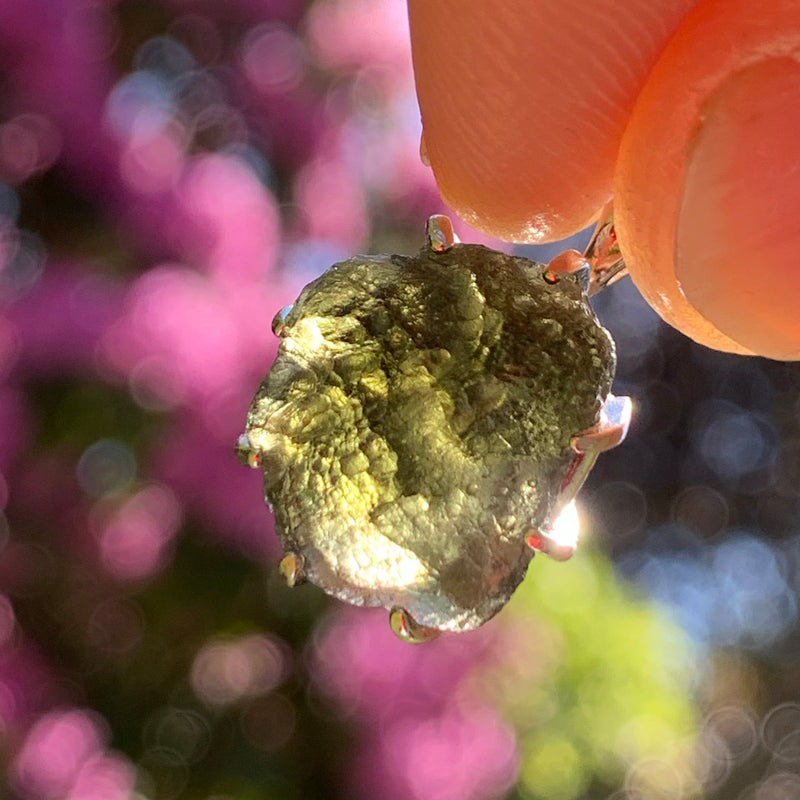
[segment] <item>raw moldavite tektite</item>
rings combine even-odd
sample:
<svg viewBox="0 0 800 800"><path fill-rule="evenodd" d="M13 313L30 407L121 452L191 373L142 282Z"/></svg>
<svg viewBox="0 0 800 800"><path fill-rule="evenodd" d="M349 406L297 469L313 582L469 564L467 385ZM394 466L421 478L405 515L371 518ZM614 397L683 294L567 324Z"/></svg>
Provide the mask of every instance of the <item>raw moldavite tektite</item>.
<svg viewBox="0 0 800 800"><path fill-rule="evenodd" d="M266 498L274 511L278 533L290 560L290 583L304 577L345 602L399 609L409 625L460 631L477 627L502 608L524 576L533 553L525 537L546 524L575 456L570 438L596 424L613 377L615 361L613 341L597 321L587 301L584 275L552 276L539 264L473 244L423 248L416 256L359 256L335 265L304 289L292 309L277 319L275 329L281 340L278 355L250 407L243 448L263 472Z"/></svg>

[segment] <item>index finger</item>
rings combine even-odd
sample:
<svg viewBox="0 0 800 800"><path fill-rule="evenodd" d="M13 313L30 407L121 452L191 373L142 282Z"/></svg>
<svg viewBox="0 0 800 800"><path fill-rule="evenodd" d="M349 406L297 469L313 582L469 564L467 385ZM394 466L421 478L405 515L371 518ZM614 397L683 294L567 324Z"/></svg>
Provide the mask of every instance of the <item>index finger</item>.
<svg viewBox="0 0 800 800"><path fill-rule="evenodd" d="M611 196L614 166L622 133L635 100L659 54L695 0L507 0L488 3L459 0L408 0L415 78L422 117L425 148L443 197L456 213L474 227L507 241L534 242L561 239L589 225Z"/></svg>

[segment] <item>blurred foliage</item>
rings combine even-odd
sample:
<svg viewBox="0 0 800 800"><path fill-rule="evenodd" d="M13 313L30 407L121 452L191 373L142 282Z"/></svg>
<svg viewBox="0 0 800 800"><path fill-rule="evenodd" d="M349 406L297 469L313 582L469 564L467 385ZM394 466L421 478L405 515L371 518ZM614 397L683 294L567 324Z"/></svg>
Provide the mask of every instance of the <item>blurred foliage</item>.
<svg viewBox="0 0 800 800"><path fill-rule="evenodd" d="M639 770L656 768L670 770L673 786L648 788L645 782L636 787L643 797L680 796L681 788L695 779L686 756L699 720L691 693L700 667L687 636L655 605L637 596L620 584L605 557L590 549L579 554L566 572L555 562L538 563L509 606L509 621L520 638L524 627L528 632L525 656L514 654L515 675L490 682L505 689L499 693L503 709L519 732L523 764L519 781L526 795L544 800L576 800L595 783L595 792L604 785L608 791L622 782L628 769L637 764Z"/></svg>

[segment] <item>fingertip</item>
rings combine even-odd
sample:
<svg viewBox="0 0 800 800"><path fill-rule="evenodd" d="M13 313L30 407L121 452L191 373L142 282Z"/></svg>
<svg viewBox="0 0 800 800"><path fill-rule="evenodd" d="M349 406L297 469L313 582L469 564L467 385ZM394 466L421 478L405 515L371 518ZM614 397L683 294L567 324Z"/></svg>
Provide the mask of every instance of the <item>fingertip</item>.
<svg viewBox="0 0 800 800"><path fill-rule="evenodd" d="M800 266L797 262L800 235L800 62L785 57L760 62L732 76L704 104L704 120L691 145L676 235L676 276L689 302L719 329L752 351L777 359L791 360L800 358L800 315L797 308L800 295Z"/></svg>
<svg viewBox="0 0 800 800"><path fill-rule="evenodd" d="M423 124L424 159L431 165L443 200L470 226L503 240L528 242L556 239L571 232L576 214L588 222L594 208L584 212L569 207L570 198L560 196L569 178L543 155L548 148L546 125L537 109L536 93L531 85L530 62L522 53L530 48L535 22L530 19L536 5L513 0L489 4L420 0L409 0L409 14L416 84ZM607 174L596 182L605 184L605 195L610 193L611 172L607 164Z"/></svg>
<svg viewBox="0 0 800 800"><path fill-rule="evenodd" d="M622 250L635 283L664 319L697 341L717 349L784 359L800 358L800 317L795 310L800 274L793 261L800 234L796 212L800 198L800 182L793 176L800 162L800 69L795 54L800 51L800 6L791 0L756 6L747 0L730 0L725 4L701 0L665 51L638 100L622 142L615 180L615 221Z"/></svg>
<svg viewBox="0 0 800 800"><path fill-rule="evenodd" d="M561 239L589 225L611 195L614 163L620 138L632 104L658 54L694 0L628 0L626 13L620 16L617 0L598 0L588 5L582 0L502 0L489 3L465 3L461 0L408 0L416 85L424 127L425 149L445 202L472 226L507 241L534 242Z"/></svg>

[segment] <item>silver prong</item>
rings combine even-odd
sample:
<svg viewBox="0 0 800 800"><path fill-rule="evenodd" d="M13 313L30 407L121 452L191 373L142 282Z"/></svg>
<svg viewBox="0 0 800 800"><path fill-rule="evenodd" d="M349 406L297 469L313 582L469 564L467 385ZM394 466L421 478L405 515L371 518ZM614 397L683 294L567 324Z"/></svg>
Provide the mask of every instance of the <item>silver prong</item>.
<svg viewBox="0 0 800 800"><path fill-rule="evenodd" d="M575 455L563 483L553 511L556 516L574 499L591 471L600 453L607 451L620 444L627 436L632 415L632 403L629 397L609 394L601 410L599 421L592 427L572 437L570 443Z"/></svg>
<svg viewBox="0 0 800 800"><path fill-rule="evenodd" d="M536 552L546 555L552 559L558 561L567 561L575 554L577 547L577 542L558 542L549 534L540 530L538 530L529 534L526 539L527 546Z"/></svg>
<svg viewBox="0 0 800 800"><path fill-rule="evenodd" d="M279 565L279 571L286 581L288 587L291 588L305 581L305 575L303 570L304 564L304 559L302 554L290 552L284 556Z"/></svg>
<svg viewBox="0 0 800 800"><path fill-rule="evenodd" d="M390 612L390 626L394 634L403 641L416 644L430 641L441 634L440 630L424 626L416 622L406 610L400 607L394 607Z"/></svg>
<svg viewBox="0 0 800 800"><path fill-rule="evenodd" d="M561 278L566 277L576 283L584 292L588 293L591 282L591 267L585 256L575 250L567 250L558 255L548 263L542 275L546 283L553 285L558 283Z"/></svg>
<svg viewBox="0 0 800 800"><path fill-rule="evenodd" d="M571 443L576 452L588 453L592 451L601 452L611 449L621 443L626 438L632 418L633 406L631 399L626 396L616 396L609 394L601 410L599 422L591 428L578 434L572 438Z"/></svg>
<svg viewBox="0 0 800 800"><path fill-rule="evenodd" d="M426 225L426 232L429 246L431 250L438 253L445 252L458 242L450 218L445 215L433 215L428 218Z"/></svg>
<svg viewBox="0 0 800 800"><path fill-rule="evenodd" d="M285 321L294 306L288 305L278 311L273 318L271 325L272 332L277 337L281 336L285 327Z"/></svg>
<svg viewBox="0 0 800 800"><path fill-rule="evenodd" d="M242 433L238 438L235 447L235 452L239 460L243 465L254 469L259 467L260 461L260 452L253 447L251 442L247 433Z"/></svg>
<svg viewBox="0 0 800 800"><path fill-rule="evenodd" d="M592 296L607 286L628 274L626 266L618 245L613 216L613 203L609 202L604 208L600 215L593 235L585 251L584 255L591 267L591 276L588 294Z"/></svg>

